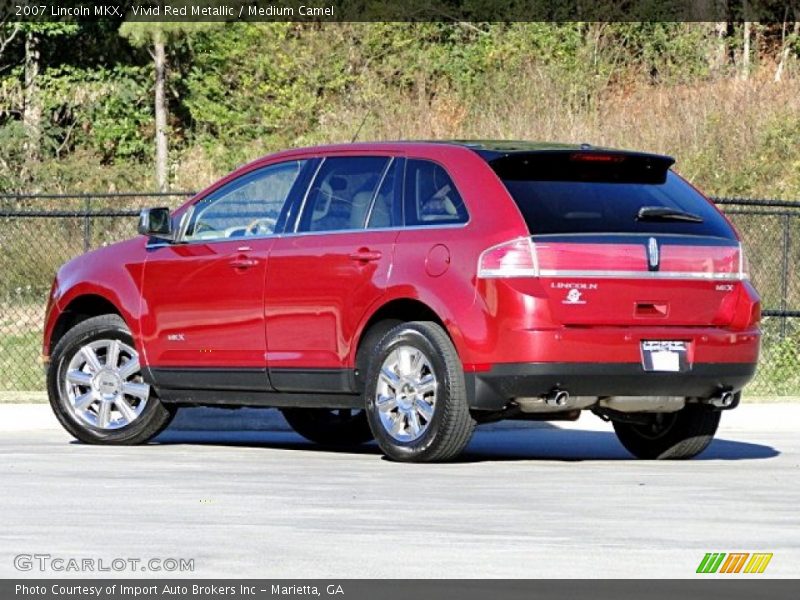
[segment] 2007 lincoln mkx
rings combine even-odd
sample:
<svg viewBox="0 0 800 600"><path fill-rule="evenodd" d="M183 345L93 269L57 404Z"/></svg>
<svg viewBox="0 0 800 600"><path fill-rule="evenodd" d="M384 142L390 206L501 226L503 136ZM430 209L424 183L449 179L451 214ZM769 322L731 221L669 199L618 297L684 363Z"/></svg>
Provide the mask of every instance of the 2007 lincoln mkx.
<svg viewBox="0 0 800 600"><path fill-rule="evenodd" d="M673 171L670 157L590 147L520 142L402 142L340 145L286 151L257 160L222 179L173 212L160 207L142 211L139 237L82 255L59 269L48 304L43 351L48 360L48 392L54 412L71 435L90 443L129 444L146 442L166 427L180 405L278 406L297 433L323 445L356 445L374 438L390 458L409 461L444 461L456 456L467 446L475 425L502 419L575 420L583 409L611 421L622 444L639 458L691 458L706 448L716 431L722 411L737 406L743 386L753 377L759 352L760 300L749 280L738 233L714 205Z"/></svg>

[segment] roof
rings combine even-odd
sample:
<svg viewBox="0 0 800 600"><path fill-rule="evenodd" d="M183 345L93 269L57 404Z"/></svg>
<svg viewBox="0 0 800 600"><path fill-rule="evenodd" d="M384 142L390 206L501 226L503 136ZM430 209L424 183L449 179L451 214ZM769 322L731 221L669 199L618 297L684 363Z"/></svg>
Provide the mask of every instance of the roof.
<svg viewBox="0 0 800 600"><path fill-rule="evenodd" d="M333 154L344 152L355 152L396 151L401 148L444 146L453 146L472 151L488 162L519 154L556 154L577 152L611 154L650 159L668 166L675 162L671 157L655 154L595 146L586 143L580 144L572 144L548 142L537 142L518 140L387 140L328 144L309 147L289 149L265 156L243 167L247 168L262 163L266 160L285 159L310 153Z"/></svg>
<svg viewBox="0 0 800 600"><path fill-rule="evenodd" d="M407 145L444 145L457 146L472 150L488 162L515 154L544 153L575 152L595 152L607 154L616 154L661 160L666 160L671 164L675 161L671 157L650 153L595 146L587 143L573 144L550 142L537 142L521 140L448 140L403 140L336 144L318 148L326 150L345 149L353 147L361 147L365 149L370 149L392 147Z"/></svg>

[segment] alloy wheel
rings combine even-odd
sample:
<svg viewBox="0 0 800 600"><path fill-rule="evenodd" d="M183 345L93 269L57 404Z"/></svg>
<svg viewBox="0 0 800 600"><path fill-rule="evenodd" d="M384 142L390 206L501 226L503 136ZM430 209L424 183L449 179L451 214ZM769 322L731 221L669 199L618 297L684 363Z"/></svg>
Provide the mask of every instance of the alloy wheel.
<svg viewBox="0 0 800 600"><path fill-rule="evenodd" d="M138 354L132 347L117 339L103 339L94 341L81 347L71 359L63 376L68 409L78 420L95 428L103 430L119 429L132 423L142 414L150 395L150 386L143 382Z"/></svg>
<svg viewBox="0 0 800 600"><path fill-rule="evenodd" d="M394 439L400 442L411 442L421 437L431 424L436 406L438 382L429 358L418 348L403 344L391 351L382 364L378 378L375 399L375 404L378 409L381 423L388 434Z"/></svg>

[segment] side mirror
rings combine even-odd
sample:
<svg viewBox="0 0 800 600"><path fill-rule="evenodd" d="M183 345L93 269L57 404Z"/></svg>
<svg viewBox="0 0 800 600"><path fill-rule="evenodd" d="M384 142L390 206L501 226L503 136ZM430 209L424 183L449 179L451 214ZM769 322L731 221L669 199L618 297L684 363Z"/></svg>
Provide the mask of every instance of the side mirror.
<svg viewBox="0 0 800 600"><path fill-rule="evenodd" d="M169 208L159 207L155 208L143 209L140 214L138 226L138 231L140 234L170 241L174 240L174 232Z"/></svg>

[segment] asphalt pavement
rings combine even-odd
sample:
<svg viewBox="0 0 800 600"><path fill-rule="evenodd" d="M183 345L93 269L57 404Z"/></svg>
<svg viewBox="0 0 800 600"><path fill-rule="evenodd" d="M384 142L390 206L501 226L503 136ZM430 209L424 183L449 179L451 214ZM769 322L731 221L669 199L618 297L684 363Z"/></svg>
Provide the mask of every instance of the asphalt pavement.
<svg viewBox="0 0 800 600"><path fill-rule="evenodd" d="M690 462L637 462L620 446L609 425L586 413L578 423L479 429L461 461L433 466L387 462L373 444L352 451L326 451L275 425L244 430L241 417L227 411L204 413L203 428L183 420L146 447L83 446L57 427L46 407L0 407L0 577L92 576L94 572L62 570L87 558L95 569L110 568L114 560L124 559L124 570L96 573L105 577L460 578L462 577L692 577L706 552L765 552L774 554L763 576L740 574L735 577L800 577L800 405L745 405L725 417L716 440L704 454ZM147 561L193 560L193 571L164 573L162 564ZM38 417L25 421L18 415L30 413ZM217 414L221 431L212 431ZM142 571L143 564L163 571Z"/></svg>

